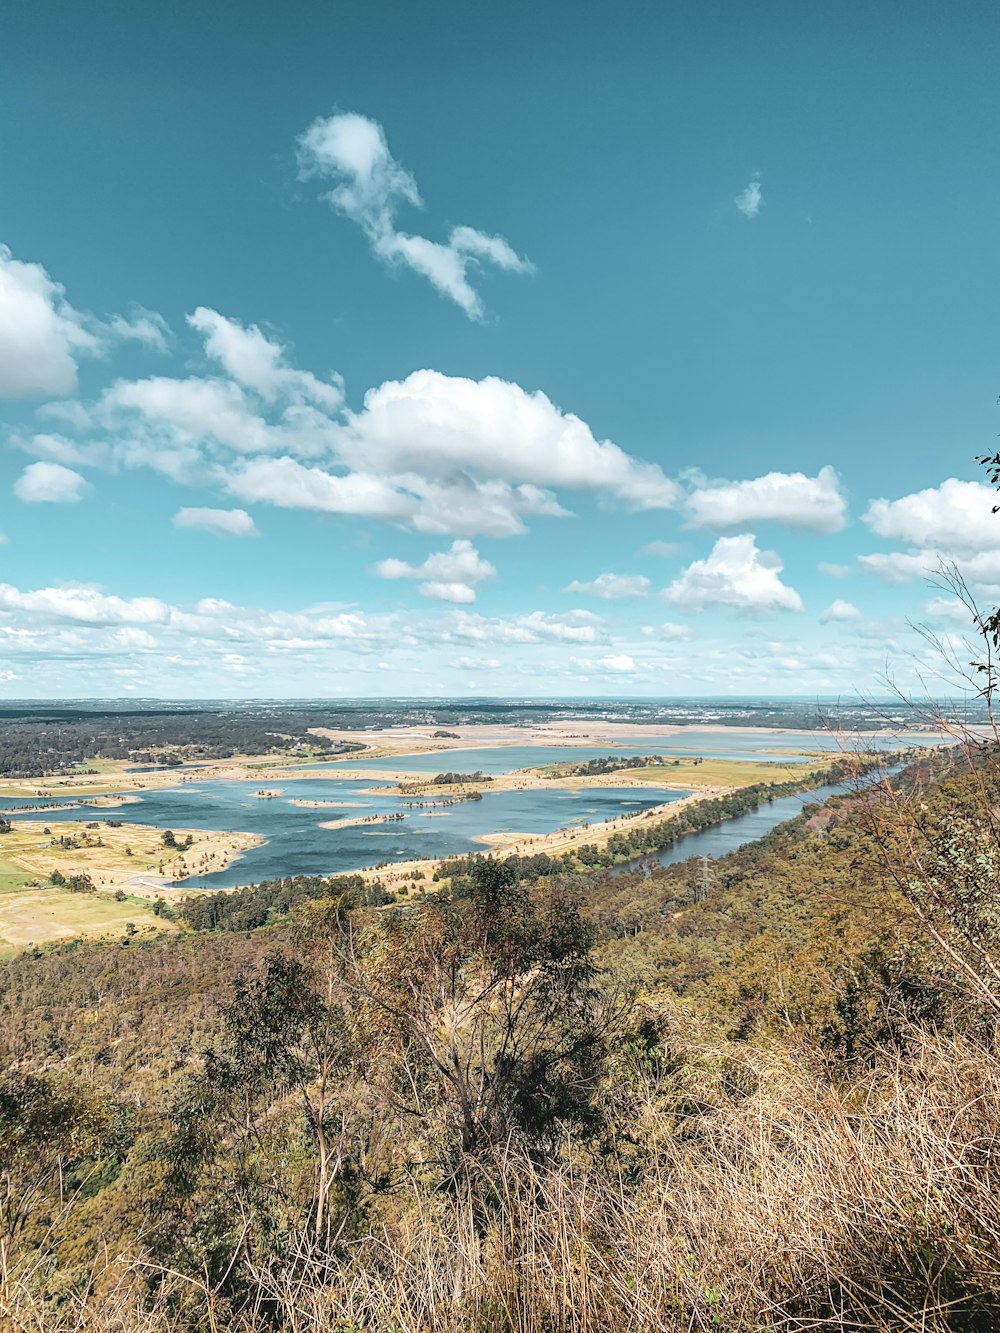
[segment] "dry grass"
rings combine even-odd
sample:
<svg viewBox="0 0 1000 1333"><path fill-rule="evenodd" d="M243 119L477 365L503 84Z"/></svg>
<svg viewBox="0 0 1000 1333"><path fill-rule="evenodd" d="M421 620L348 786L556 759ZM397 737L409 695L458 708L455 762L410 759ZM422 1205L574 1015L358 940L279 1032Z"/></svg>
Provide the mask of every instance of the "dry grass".
<svg viewBox="0 0 1000 1333"><path fill-rule="evenodd" d="M641 1150L634 1158L584 1159L570 1144L558 1165L538 1168L511 1148L470 1179L465 1198L411 1188L363 1235L329 1256L301 1250L296 1262L255 1271L256 1302L277 1302L280 1327L292 1330L371 1330L376 1333L687 1333L697 1330L871 1330L875 1333L939 1333L1000 1327L1000 1200L997 1133L1000 1128L1000 1059L960 1040L925 1037L913 1052L839 1093L777 1052L746 1052L740 1067L728 1049L727 1093L713 1073L718 1053L704 1052L704 1086L685 1089L686 1114L662 1097L642 1110L635 1128ZM175 1328L264 1329L257 1312L227 1310L189 1281L166 1275L169 1289L201 1298L195 1323L181 1323L163 1306L144 1308L141 1296L150 1270L137 1257L113 1262L94 1278L101 1295L68 1302L57 1312L40 1305L33 1274L8 1259L0 1306L10 1328L82 1333Z"/></svg>

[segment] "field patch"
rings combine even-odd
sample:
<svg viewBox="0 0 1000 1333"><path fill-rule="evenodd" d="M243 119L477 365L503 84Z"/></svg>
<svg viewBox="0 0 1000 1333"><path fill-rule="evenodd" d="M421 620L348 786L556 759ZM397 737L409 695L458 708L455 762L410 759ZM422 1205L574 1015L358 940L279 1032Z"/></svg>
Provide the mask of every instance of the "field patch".
<svg viewBox="0 0 1000 1333"><path fill-rule="evenodd" d="M5 891L0 898L0 946L6 946L3 952L15 952L34 945L40 945L82 937L121 936L129 933L129 925L134 926L137 936L176 930L172 923L154 915L151 903L145 899L126 897L121 902L109 893L76 893L54 887L36 887Z"/></svg>

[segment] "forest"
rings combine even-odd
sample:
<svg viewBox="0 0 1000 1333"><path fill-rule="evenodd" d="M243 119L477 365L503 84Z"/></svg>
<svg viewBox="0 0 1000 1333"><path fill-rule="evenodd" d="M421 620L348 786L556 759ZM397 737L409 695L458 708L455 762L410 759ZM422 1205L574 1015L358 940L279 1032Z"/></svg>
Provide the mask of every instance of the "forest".
<svg viewBox="0 0 1000 1333"><path fill-rule="evenodd" d="M349 751L353 745L313 734L310 728L331 725L325 714L293 708L238 707L225 709L166 706L142 709L65 708L40 706L33 709L0 708L0 774L10 777L42 776L97 759L131 760L138 764L158 763L173 766L194 760L226 759L238 754L286 753L304 747L334 753Z"/></svg>

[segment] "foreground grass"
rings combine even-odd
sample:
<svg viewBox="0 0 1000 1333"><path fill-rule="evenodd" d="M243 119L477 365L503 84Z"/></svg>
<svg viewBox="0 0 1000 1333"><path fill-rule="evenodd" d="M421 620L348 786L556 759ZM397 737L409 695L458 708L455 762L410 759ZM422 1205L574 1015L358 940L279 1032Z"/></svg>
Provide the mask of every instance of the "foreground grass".
<svg viewBox="0 0 1000 1333"><path fill-rule="evenodd" d="M777 1049L702 1048L681 1075L646 1070L646 1095L636 1109L642 1148L625 1140L604 1160L568 1150L561 1160L542 1166L510 1145L476 1164L462 1189L444 1192L412 1186L331 1250L317 1251L305 1235L291 1240L284 1257L248 1265L252 1289L238 1302L157 1264L141 1247L105 1251L54 1301L44 1297L48 1263L43 1250L11 1254L0 1278L0 1312L9 1327L64 1333L220 1329L249 1333L281 1328L309 1333L693 1333L825 1330L829 1333L986 1333L1000 1324L1000 1193L997 1189L997 1132L1000 1127L1000 1060L962 1039L924 1036L905 1061L890 1058L846 1087L836 1088Z"/></svg>

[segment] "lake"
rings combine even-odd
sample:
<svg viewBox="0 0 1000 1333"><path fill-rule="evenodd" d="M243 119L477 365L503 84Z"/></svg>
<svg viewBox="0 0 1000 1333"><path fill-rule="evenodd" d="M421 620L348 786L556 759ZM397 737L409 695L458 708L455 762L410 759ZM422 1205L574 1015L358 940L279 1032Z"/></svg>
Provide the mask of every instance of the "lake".
<svg viewBox="0 0 1000 1333"><path fill-rule="evenodd" d="M258 781L187 782L183 786L144 792L139 802L112 809L85 807L68 799L44 811L19 815L16 802L3 801L1 812L44 824L61 819L113 820L163 827L254 832L268 840L264 846L247 851L224 871L184 881L192 887L226 888L254 881L290 875L329 875L386 862L428 858L437 859L489 850L476 835L507 832L544 835L565 826L599 822L683 798L689 791L647 787L637 790L624 787L485 792L481 801L460 802L445 809L411 808L412 798L400 797L392 787L332 778L287 783L282 796L263 800L253 795L261 787ZM319 827L323 821L403 812L400 821L328 830ZM312 809L293 806L292 799L339 801L350 805Z"/></svg>
<svg viewBox="0 0 1000 1333"><path fill-rule="evenodd" d="M302 768L330 770L340 769L424 773L450 772L504 774L518 769L542 767L561 762L578 762L610 756L659 755L682 758L703 757L731 761L749 761L785 764L794 763L798 754L814 752L835 753L844 748L895 750L923 742L910 737L886 736L863 738L859 742L827 732L801 733L766 728L727 733L691 727L674 736L630 737L627 743L608 740L597 745L539 744L465 748L419 754L400 754L379 758L359 758L349 755L337 760L306 764Z"/></svg>

